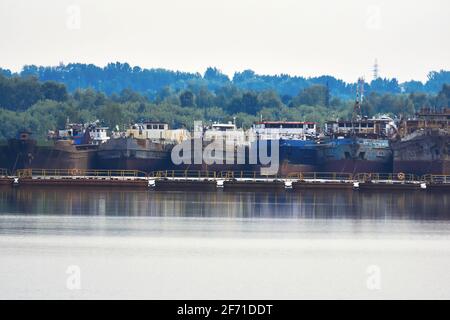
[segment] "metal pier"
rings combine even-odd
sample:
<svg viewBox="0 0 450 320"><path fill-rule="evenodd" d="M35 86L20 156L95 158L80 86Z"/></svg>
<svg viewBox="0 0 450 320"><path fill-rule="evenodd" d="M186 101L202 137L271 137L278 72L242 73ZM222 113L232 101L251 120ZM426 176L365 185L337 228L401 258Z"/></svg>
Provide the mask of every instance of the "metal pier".
<svg viewBox="0 0 450 320"><path fill-rule="evenodd" d="M0 169L0 184L19 186L25 185L44 186L79 186L130 187L148 188L160 190L214 190L218 189L231 190L264 190L268 191L291 190L320 189L386 190L433 190L450 191L450 176L440 175L427 175L420 177L411 174L373 173L359 173L361 174L316 172L310 173L296 173L285 176L277 175L263 175L255 171L179 171L175 170L157 171L148 173L135 170L94 170L72 169L27 169L17 170L14 175L9 175L6 169Z"/></svg>

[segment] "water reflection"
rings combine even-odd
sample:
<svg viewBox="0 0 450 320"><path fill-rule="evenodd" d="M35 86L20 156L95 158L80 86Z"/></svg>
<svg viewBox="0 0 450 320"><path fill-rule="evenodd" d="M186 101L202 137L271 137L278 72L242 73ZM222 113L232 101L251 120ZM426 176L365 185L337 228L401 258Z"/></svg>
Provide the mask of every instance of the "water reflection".
<svg viewBox="0 0 450 320"><path fill-rule="evenodd" d="M166 192L143 190L137 190L86 188L53 188L1 187L0 192L0 214L61 215L134 216L179 217L258 218L298 218L323 219L342 218L365 219L403 219L426 220L450 220L450 194L420 191L394 192L379 192L316 190L297 192L235 192L225 191L203 192Z"/></svg>

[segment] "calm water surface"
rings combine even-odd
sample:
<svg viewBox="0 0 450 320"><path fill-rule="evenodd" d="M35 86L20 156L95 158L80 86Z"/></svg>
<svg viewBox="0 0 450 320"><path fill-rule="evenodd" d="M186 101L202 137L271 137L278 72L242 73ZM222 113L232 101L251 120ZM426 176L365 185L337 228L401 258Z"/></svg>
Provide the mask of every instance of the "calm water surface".
<svg viewBox="0 0 450 320"><path fill-rule="evenodd" d="M0 298L81 298L220 299L232 298L255 299L285 298L290 299L313 298L450 298L450 194L419 191L397 192L326 191L283 192L165 192L142 190L71 188L7 188L0 188ZM73 287L73 270L77 270L78 286Z"/></svg>

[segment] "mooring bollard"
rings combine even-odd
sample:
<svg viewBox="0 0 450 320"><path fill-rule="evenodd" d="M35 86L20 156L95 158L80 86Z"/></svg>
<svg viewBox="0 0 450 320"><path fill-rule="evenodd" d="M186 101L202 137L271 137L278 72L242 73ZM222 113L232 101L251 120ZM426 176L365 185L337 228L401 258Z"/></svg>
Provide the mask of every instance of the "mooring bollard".
<svg viewBox="0 0 450 320"><path fill-rule="evenodd" d="M225 180L223 179L219 179L216 181L217 185L216 184L217 188L223 188L224 186L224 184Z"/></svg>
<svg viewBox="0 0 450 320"><path fill-rule="evenodd" d="M292 181L290 180L285 180L284 183L285 189L291 189L293 188L292 183Z"/></svg>
<svg viewBox="0 0 450 320"><path fill-rule="evenodd" d="M155 179L149 179L148 182L148 187L150 188L154 188L156 186L156 182Z"/></svg>

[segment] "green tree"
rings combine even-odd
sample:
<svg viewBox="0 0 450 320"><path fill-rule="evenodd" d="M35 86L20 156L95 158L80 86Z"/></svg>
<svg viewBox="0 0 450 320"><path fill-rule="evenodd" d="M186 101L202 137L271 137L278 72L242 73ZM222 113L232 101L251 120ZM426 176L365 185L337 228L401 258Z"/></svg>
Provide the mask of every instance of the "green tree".
<svg viewBox="0 0 450 320"><path fill-rule="evenodd" d="M114 128L119 125L119 126L125 124L123 120L124 117L122 109L119 103L109 102L104 106L102 107L99 113L100 118L102 119L109 128Z"/></svg>
<svg viewBox="0 0 450 320"><path fill-rule="evenodd" d="M194 94L190 91L187 90L180 94L179 100L180 98L181 107L193 107L195 104L194 98Z"/></svg>

